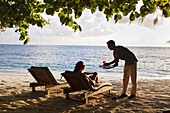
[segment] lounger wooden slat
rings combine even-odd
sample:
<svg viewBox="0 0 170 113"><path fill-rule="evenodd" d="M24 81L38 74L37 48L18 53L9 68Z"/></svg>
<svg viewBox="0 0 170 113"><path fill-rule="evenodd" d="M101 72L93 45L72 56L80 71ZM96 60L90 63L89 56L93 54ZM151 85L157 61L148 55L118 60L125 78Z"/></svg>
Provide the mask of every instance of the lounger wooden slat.
<svg viewBox="0 0 170 113"><path fill-rule="evenodd" d="M36 92L35 87L40 86L45 86L45 91L47 95L50 94L50 89L62 87L66 87L68 86L67 82L60 82L60 83L56 81L56 80L52 74L48 67L37 67L33 66L29 69L27 70L30 72L37 82L36 83L32 82L34 83L30 83L30 87L32 87L32 91L34 92L35 90Z"/></svg>
<svg viewBox="0 0 170 113"><path fill-rule="evenodd" d="M65 71L65 73L62 73L62 74L70 86L70 88L68 88L64 89L64 93L66 94L66 99L71 99L69 95L69 93L77 91L82 91L82 90L84 91L83 96L84 97L82 101L84 103L88 103L88 97L94 96L94 95L108 91L110 96L110 92L113 88L113 86L109 83L100 83L100 84L98 83L94 86L92 86L87 78L87 76L82 73L73 72L69 71Z"/></svg>

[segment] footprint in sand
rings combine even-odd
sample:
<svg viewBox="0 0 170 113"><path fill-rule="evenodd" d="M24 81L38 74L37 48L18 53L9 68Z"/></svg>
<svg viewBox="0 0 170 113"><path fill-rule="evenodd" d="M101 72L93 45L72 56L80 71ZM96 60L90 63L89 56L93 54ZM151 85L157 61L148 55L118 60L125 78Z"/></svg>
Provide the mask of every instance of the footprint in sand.
<svg viewBox="0 0 170 113"><path fill-rule="evenodd" d="M2 81L1 82L6 83L8 82L4 80L0 80Z"/></svg>

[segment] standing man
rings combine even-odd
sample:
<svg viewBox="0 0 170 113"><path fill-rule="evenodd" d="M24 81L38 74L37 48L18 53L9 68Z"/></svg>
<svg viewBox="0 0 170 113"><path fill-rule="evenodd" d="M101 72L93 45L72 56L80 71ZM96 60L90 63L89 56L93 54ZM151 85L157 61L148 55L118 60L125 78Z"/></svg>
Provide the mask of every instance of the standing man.
<svg viewBox="0 0 170 113"><path fill-rule="evenodd" d="M109 63L105 63L104 66L109 66L110 64L114 64L110 67L113 68L118 66L119 59L124 60L125 62L124 70L123 87L123 91L121 95L121 96L117 97L120 98L127 97L126 91L127 93L127 88L129 80L130 75L131 77L132 84L131 91L131 95L127 98L131 99L135 97L136 96L137 82L136 84L137 80L137 61L138 61L134 54L128 49L122 46L116 46L114 41L113 40L109 40L107 43L108 48L111 50L113 50L114 60Z"/></svg>

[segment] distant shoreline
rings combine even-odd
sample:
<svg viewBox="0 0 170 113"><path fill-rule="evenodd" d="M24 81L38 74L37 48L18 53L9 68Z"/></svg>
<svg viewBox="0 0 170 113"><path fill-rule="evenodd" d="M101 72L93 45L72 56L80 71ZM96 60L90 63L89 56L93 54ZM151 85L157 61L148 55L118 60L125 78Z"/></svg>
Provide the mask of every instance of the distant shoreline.
<svg viewBox="0 0 170 113"><path fill-rule="evenodd" d="M79 46L82 47L82 46L89 47L105 47L108 45L48 45L34 44L29 44L25 46L75 46L74 47L78 46L79 48ZM124 45L125 47L136 48L170 48L170 43L169 46L154 46L150 45L152 46L146 45L147 46L143 45L138 45L140 46L134 45ZM0 44L1 45L10 45L8 46L12 45L10 46L16 46L14 45L19 46L24 46L23 44Z"/></svg>
<svg viewBox="0 0 170 113"><path fill-rule="evenodd" d="M101 81L114 80L123 79L123 75L122 74L118 74L111 76L113 77L103 75L106 73L99 73L99 78ZM169 77L152 77L142 76L138 76L137 79L140 80L150 79L153 80L157 80L170 79ZM12 73L1 73L0 71L0 76L14 76L12 77L17 76L15 77L20 76L31 76L31 74L30 73L26 74L22 74ZM62 75L56 76L56 74L52 74L56 77L54 78L58 78L58 80L61 76ZM57 75L60 74L59 72Z"/></svg>

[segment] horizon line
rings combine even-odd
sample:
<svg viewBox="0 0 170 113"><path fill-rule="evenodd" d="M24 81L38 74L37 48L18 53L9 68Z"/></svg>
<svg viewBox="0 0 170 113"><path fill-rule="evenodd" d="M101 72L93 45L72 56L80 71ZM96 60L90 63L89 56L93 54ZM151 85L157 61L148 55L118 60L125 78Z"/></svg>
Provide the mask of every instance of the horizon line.
<svg viewBox="0 0 170 113"><path fill-rule="evenodd" d="M51 44L28 44L24 46L29 46L29 45L34 46L95 46L93 47L98 46L102 46L102 47L106 46L107 48L107 44L105 45L91 45L83 44L85 45L81 44L82 45L78 44L55 44L57 45ZM123 45L121 46L130 47L170 47L170 44L169 46L157 45ZM25 45L23 44L1 44L0 42L0 45L18 45L23 46ZM119 45L120 44L116 45L119 46Z"/></svg>

